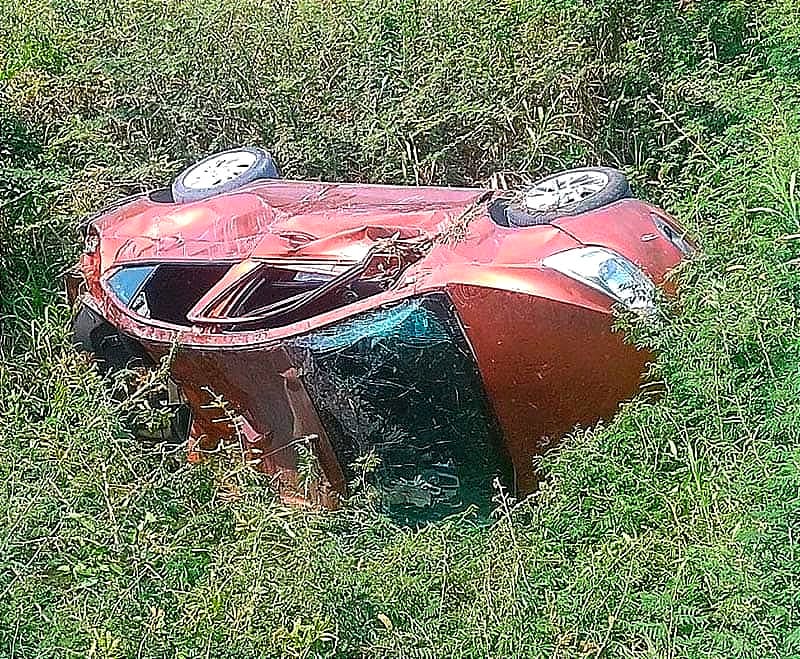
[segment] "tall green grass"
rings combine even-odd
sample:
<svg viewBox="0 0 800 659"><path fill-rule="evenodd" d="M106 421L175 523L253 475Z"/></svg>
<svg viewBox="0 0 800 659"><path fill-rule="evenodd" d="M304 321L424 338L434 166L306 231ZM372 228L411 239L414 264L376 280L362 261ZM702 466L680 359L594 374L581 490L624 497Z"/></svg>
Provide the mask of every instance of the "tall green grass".
<svg viewBox="0 0 800 659"><path fill-rule="evenodd" d="M670 1L369 2L143 1L9 0L0 7L0 516L0 657L313 657L317 656L800 657L800 343L798 339L800 199L797 180L800 169L800 12L791 0L676 3ZM474 185L501 171L510 179L598 161L627 168L639 194L664 205L700 238L702 251L676 275L682 295L657 324L629 329L660 352L653 372L662 394L642 394L607 426L578 432L541 464L548 481L532 500L516 506L506 500L489 529L467 515L412 532L362 510L318 515L283 509L252 473L231 461L188 468L180 456L147 450L128 438L104 383L70 347L57 275L79 252L73 219L110 198L163 182L183 164L211 150L253 141L271 147L289 177Z"/></svg>

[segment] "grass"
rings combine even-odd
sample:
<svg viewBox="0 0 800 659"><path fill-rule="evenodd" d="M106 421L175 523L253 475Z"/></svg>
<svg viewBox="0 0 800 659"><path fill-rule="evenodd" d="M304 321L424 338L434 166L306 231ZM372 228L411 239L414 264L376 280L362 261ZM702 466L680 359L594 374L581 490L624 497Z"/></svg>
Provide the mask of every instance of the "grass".
<svg viewBox="0 0 800 659"><path fill-rule="evenodd" d="M800 223L800 53L800 12L791 0L676 3L672 0L454 2L421 0L417 3L206 0L191 3L87 0L9 0L0 7L0 526L0 657L480 657L800 657L800 334L798 330ZM681 298L656 326L630 328L637 340L657 348L660 398L642 394L604 427L579 431L541 464L548 480L536 497L515 507L501 505L491 527L466 516L412 531L361 509L315 515L279 507L255 476L232 460L188 467L179 456L146 449L129 438L105 383L70 348L57 274L78 254L74 218L109 199L168 180L180 166L213 149L249 142L270 145L289 177L473 185L503 171L509 179L598 161L626 167L638 193L667 207L703 242L700 254L677 273Z"/></svg>

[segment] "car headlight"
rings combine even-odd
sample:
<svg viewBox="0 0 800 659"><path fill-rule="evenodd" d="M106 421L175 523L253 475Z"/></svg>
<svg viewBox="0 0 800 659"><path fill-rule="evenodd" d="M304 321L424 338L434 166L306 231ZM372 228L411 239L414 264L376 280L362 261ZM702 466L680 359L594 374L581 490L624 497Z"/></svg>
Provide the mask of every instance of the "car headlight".
<svg viewBox="0 0 800 659"><path fill-rule="evenodd" d="M600 247L582 247L557 253L543 260L543 265L556 270L605 294L631 310L640 311L650 311L654 309L655 285L640 269L627 259L612 250Z"/></svg>

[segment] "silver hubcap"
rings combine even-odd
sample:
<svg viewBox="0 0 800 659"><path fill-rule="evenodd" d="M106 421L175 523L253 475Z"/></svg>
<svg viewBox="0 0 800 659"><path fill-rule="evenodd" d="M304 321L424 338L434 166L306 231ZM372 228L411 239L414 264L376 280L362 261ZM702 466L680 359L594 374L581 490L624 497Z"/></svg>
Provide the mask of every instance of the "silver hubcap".
<svg viewBox="0 0 800 659"><path fill-rule="evenodd" d="M239 150L217 155L202 162L189 169L184 178L183 183L185 187L193 189L206 189L215 187L231 181L241 175L255 163L257 156L249 151Z"/></svg>
<svg viewBox="0 0 800 659"><path fill-rule="evenodd" d="M567 172L544 179L525 191L523 201L526 208L531 211L540 212L559 209L587 198L603 190L608 185L608 176L600 170L588 170L577 172Z"/></svg>

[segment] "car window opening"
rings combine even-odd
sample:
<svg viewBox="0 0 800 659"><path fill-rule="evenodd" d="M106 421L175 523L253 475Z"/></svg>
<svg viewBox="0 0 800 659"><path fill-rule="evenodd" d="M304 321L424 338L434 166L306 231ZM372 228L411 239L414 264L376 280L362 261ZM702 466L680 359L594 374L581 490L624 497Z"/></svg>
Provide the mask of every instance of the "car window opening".
<svg viewBox="0 0 800 659"><path fill-rule="evenodd" d="M313 317L379 293L386 289L387 282L378 278L362 279L358 271L348 278L348 271L337 273L266 266L259 271L259 276L246 285L227 315L235 323L225 329L229 331L241 331L253 329L267 329L284 326L298 321Z"/></svg>
<svg viewBox="0 0 800 659"><path fill-rule="evenodd" d="M173 265L163 264L156 266L130 266L117 271L109 280L109 286L121 300L133 311L143 317L176 325L187 326L191 324L187 318L187 314L208 290L226 273L230 266L225 264L177 264Z"/></svg>
<svg viewBox="0 0 800 659"><path fill-rule="evenodd" d="M144 289L151 318L180 325L188 325L187 314L207 291L227 272L230 266L224 265L204 265L199 267L195 265L160 265L145 285Z"/></svg>

